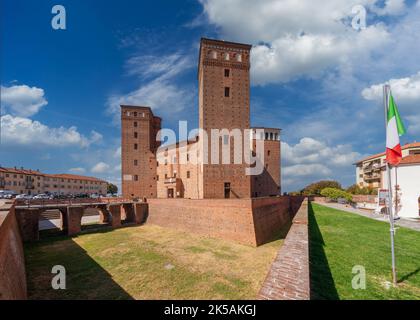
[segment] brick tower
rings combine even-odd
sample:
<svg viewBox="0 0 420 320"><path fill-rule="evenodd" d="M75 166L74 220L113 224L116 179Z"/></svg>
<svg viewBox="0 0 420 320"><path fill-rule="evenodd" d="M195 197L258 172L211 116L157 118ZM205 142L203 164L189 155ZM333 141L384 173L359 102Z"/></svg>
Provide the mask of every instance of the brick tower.
<svg viewBox="0 0 420 320"><path fill-rule="evenodd" d="M122 192L123 196L128 198L137 197L155 198L157 195L156 170L156 149L160 146L160 142L156 141L156 136L161 127L161 118L154 116L152 110L148 107L129 106L121 105L121 144L122 186Z"/></svg>
<svg viewBox="0 0 420 320"><path fill-rule="evenodd" d="M233 156L234 138L227 136L222 136L220 140L210 142L210 129L226 129L230 130L239 129L244 136L244 130L250 128L250 54L251 46L249 45L201 38L198 73L199 89L199 127L207 132L209 139L209 149L208 164L203 164L199 176L200 198L249 198L251 194L251 182L250 177L245 175L245 170L247 166L243 160L241 164L233 164ZM211 144L219 143L219 150L222 150L222 146L228 144L230 141L231 164L210 164ZM206 142L201 139L201 151Z"/></svg>

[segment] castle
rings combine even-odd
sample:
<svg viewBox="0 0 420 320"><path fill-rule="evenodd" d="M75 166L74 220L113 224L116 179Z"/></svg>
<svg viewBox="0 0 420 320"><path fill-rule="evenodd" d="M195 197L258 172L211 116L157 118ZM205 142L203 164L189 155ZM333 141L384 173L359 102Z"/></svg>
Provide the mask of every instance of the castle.
<svg viewBox="0 0 420 320"><path fill-rule="evenodd" d="M122 192L124 197L155 198L221 199L236 198L256 198L281 195L280 174L280 129L272 128L250 128L250 45L202 38L200 44L198 70L199 92L199 135L193 139L169 145L161 145L162 139L159 135L162 124L162 118L155 116L150 107L121 105ZM255 174L246 173L258 166L262 167ZM249 153L254 162L250 162L246 154Z"/></svg>

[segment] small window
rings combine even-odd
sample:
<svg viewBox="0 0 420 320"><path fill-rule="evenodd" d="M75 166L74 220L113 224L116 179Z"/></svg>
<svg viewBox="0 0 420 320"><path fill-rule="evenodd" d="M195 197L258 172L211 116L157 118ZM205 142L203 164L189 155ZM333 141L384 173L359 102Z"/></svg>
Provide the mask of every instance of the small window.
<svg viewBox="0 0 420 320"><path fill-rule="evenodd" d="M159 181L159 175L156 176L156 181Z"/></svg>
<svg viewBox="0 0 420 320"><path fill-rule="evenodd" d="M230 69L225 69L224 71L224 75L225 77L229 77L230 75Z"/></svg>
<svg viewBox="0 0 420 320"><path fill-rule="evenodd" d="M230 56L229 53L225 53L224 56L224 60L229 61L230 60Z"/></svg>
<svg viewBox="0 0 420 320"><path fill-rule="evenodd" d="M134 117L137 117L137 112L134 112Z"/></svg>
<svg viewBox="0 0 420 320"><path fill-rule="evenodd" d="M138 148L138 144L134 144L134 150L137 150Z"/></svg>
<svg viewBox="0 0 420 320"><path fill-rule="evenodd" d="M187 179L191 178L190 177L190 171L187 171Z"/></svg>
<svg viewBox="0 0 420 320"><path fill-rule="evenodd" d="M136 126L137 128L138 124L135 120L134 125L135 128Z"/></svg>
<svg viewBox="0 0 420 320"><path fill-rule="evenodd" d="M242 55L241 54L237 54L236 57L237 62L242 62Z"/></svg>
<svg viewBox="0 0 420 320"><path fill-rule="evenodd" d="M138 164L138 160L134 160L134 166L137 166Z"/></svg>
<svg viewBox="0 0 420 320"><path fill-rule="evenodd" d="M138 181L138 175L134 175L134 181Z"/></svg>
<svg viewBox="0 0 420 320"><path fill-rule="evenodd" d="M271 152L272 151L268 150L267 155L270 156Z"/></svg>
<svg viewBox="0 0 420 320"><path fill-rule="evenodd" d="M190 157L189 159L189 154L187 152L187 161L189 161Z"/></svg>
<svg viewBox="0 0 420 320"><path fill-rule="evenodd" d="M229 135L224 135L223 137L223 141L224 145L228 145L229 143Z"/></svg>
<svg viewBox="0 0 420 320"><path fill-rule="evenodd" d="M230 97L230 88L229 87L225 87L224 94L225 97Z"/></svg>
<svg viewBox="0 0 420 320"><path fill-rule="evenodd" d="M211 59L217 59L217 52L215 51L210 51L209 55Z"/></svg>
<svg viewBox="0 0 420 320"><path fill-rule="evenodd" d="M134 132L134 138L138 138L138 133L136 132Z"/></svg>

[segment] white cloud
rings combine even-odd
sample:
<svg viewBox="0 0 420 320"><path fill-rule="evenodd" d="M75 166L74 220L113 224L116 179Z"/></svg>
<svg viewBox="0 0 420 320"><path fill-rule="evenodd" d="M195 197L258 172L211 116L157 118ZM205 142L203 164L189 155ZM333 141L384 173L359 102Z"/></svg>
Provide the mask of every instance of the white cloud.
<svg viewBox="0 0 420 320"><path fill-rule="evenodd" d="M336 179L340 181L348 177L349 172L353 172L352 164L363 156L357 152L353 151L351 145L344 145L330 146L323 142L315 139L306 137L302 139L295 145L290 145L283 141L281 145L282 155L282 176L283 186L289 191L295 188L302 188L306 185L317 180L326 179Z"/></svg>
<svg viewBox="0 0 420 320"><path fill-rule="evenodd" d="M367 100L371 100L382 101L383 93L383 85L390 84L394 97L402 104L411 104L416 103L420 104L420 72L411 76L397 79L391 79L385 83L377 84L373 85L368 88L365 88L362 92L362 96Z"/></svg>
<svg viewBox="0 0 420 320"><path fill-rule="evenodd" d="M73 168L69 169L69 172L77 174L82 174L86 172L86 169L85 169L81 167L75 167L77 168Z"/></svg>
<svg viewBox="0 0 420 320"><path fill-rule="evenodd" d="M107 164L103 162L99 162L91 168L91 172L96 173L106 173L110 168L111 167Z"/></svg>
<svg viewBox="0 0 420 320"><path fill-rule="evenodd" d="M114 115L114 122L119 123L120 105L125 104L130 105L147 106L151 107L153 111L168 114L179 112L192 104L194 96L193 91L182 88L175 83L175 78L180 74L193 66L193 60L187 55L178 53L165 56L136 56L127 61L126 68L129 75L136 75L147 82L136 89L125 94L113 95L109 97L107 110L109 114Z"/></svg>
<svg viewBox="0 0 420 320"><path fill-rule="evenodd" d="M113 156L118 159L121 158L121 147L122 146L118 147L115 151Z"/></svg>
<svg viewBox="0 0 420 320"><path fill-rule="evenodd" d="M37 147L41 146L56 147L62 147L73 146L85 148L102 139L102 135L94 131L91 132L91 136L87 137L78 132L77 128L73 126L68 128L63 127L51 128L41 123L41 122L21 117L15 117L11 115L1 116L1 143L5 145L20 145L28 147L30 146Z"/></svg>
<svg viewBox="0 0 420 320"><path fill-rule="evenodd" d="M384 5L382 0L334 0L324 1L302 0L298 1L290 0L267 0L263 1L245 0L200 0L204 9L204 15L210 23L216 26L221 38L250 43L254 45L252 57L252 75L254 84L280 83L303 77L319 77L326 71L332 70L350 62L357 68L360 61L366 59L383 50L390 41L390 31L393 27L385 25L378 17L387 15L392 16L403 15L409 12L403 0L387 0ZM357 31L352 28L351 23L354 16L351 9L356 5L363 5L368 11L368 26L366 30Z"/></svg>
<svg viewBox="0 0 420 320"><path fill-rule="evenodd" d="M14 85L9 87L3 86L0 87L1 91L1 105L5 108L7 112L13 115L26 117L31 116L39 112L42 107L48 104L48 101L46 100L44 90L40 88L34 87L30 87L26 85Z"/></svg>

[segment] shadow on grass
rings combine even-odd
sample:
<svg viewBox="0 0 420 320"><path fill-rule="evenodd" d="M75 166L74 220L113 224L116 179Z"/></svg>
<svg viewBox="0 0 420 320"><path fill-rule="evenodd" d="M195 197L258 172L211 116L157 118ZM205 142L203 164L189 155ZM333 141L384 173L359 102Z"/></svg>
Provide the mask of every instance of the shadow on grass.
<svg viewBox="0 0 420 320"><path fill-rule="evenodd" d="M405 275L401 277L402 278L398 280L398 283L402 283L407 280L416 275L420 272L420 268L417 268L416 270Z"/></svg>
<svg viewBox="0 0 420 320"><path fill-rule="evenodd" d="M114 281L111 275L81 247L71 238L63 236L52 239L43 239L41 242L25 244L25 258L27 274L28 290L29 299L36 300L92 300L106 300L110 299L125 300L129 300L133 299L118 283ZM54 290L50 284L55 274L50 273L54 265L59 265L64 266L66 273L66 290Z"/></svg>
<svg viewBox="0 0 420 320"><path fill-rule="evenodd" d="M324 249L325 243L318 225L311 203L309 203L308 211L309 229L309 247L310 269L310 277L311 299L320 300L340 300L335 285L334 280L331 273L328 261Z"/></svg>

